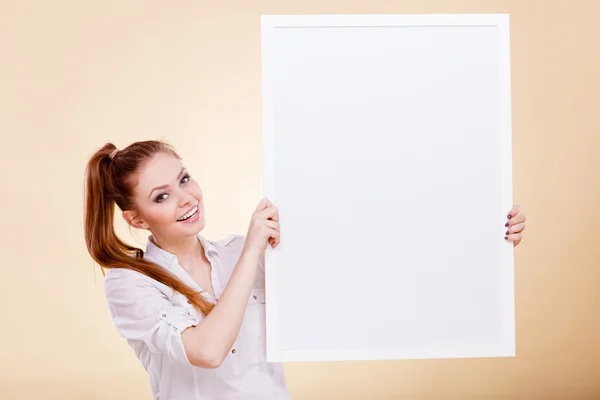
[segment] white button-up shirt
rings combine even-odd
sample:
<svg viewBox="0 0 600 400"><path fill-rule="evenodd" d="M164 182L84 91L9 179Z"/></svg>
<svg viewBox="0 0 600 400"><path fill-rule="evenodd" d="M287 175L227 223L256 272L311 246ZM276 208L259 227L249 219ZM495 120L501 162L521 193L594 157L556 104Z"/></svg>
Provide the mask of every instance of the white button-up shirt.
<svg viewBox="0 0 600 400"><path fill-rule="evenodd" d="M119 334L126 339L149 374L154 400L290 400L281 363L266 363L264 262L261 262L253 290L249 298L241 328L235 343L220 367L212 369L195 367L188 361L180 334L188 327L199 324L204 316L188 303L186 297L153 279L135 271L123 269L109 269L104 280L104 290L113 319ZM215 296L205 295L209 301L216 301L221 295L240 257L245 238L241 235L231 235L219 242L211 242L199 235L207 257L212 266L211 277ZM164 267L192 288L200 290L197 284L179 264L175 255L160 248L148 239L145 258Z"/></svg>

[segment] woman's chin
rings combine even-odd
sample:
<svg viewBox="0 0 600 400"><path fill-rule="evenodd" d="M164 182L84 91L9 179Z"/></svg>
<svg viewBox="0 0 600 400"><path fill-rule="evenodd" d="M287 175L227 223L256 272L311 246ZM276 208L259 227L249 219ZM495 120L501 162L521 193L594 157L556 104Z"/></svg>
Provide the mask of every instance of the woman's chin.
<svg viewBox="0 0 600 400"><path fill-rule="evenodd" d="M189 221L177 222L178 228L184 232L188 235L192 235L197 234L203 230L205 226L205 220L203 214L193 221Z"/></svg>

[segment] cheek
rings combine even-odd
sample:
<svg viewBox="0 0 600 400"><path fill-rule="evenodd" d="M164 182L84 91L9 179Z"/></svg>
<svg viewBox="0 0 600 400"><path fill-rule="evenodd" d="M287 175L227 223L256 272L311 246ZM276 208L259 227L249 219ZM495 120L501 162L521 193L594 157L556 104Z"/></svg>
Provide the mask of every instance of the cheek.
<svg viewBox="0 0 600 400"><path fill-rule="evenodd" d="M176 207L174 207L170 204L158 204L154 207L146 211L145 219L150 226L158 226L163 225L175 223L174 218L176 218Z"/></svg>

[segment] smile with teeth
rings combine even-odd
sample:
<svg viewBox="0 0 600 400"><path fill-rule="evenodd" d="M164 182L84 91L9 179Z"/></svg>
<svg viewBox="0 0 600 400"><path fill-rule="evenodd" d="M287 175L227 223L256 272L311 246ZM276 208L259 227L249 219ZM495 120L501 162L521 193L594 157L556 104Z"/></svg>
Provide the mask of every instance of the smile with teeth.
<svg viewBox="0 0 600 400"><path fill-rule="evenodd" d="M194 208L187 213L181 217L176 220L178 221L183 221L188 219L194 216L198 211L198 206L195 206Z"/></svg>

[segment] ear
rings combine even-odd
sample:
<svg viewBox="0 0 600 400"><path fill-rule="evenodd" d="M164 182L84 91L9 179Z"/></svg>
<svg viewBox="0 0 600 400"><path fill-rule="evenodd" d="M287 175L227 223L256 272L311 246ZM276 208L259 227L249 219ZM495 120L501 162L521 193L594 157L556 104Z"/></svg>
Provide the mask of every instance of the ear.
<svg viewBox="0 0 600 400"><path fill-rule="evenodd" d="M140 218L138 216L136 212L129 210L125 211L123 211L122 215L126 222L132 227L138 229L148 229L148 225Z"/></svg>

